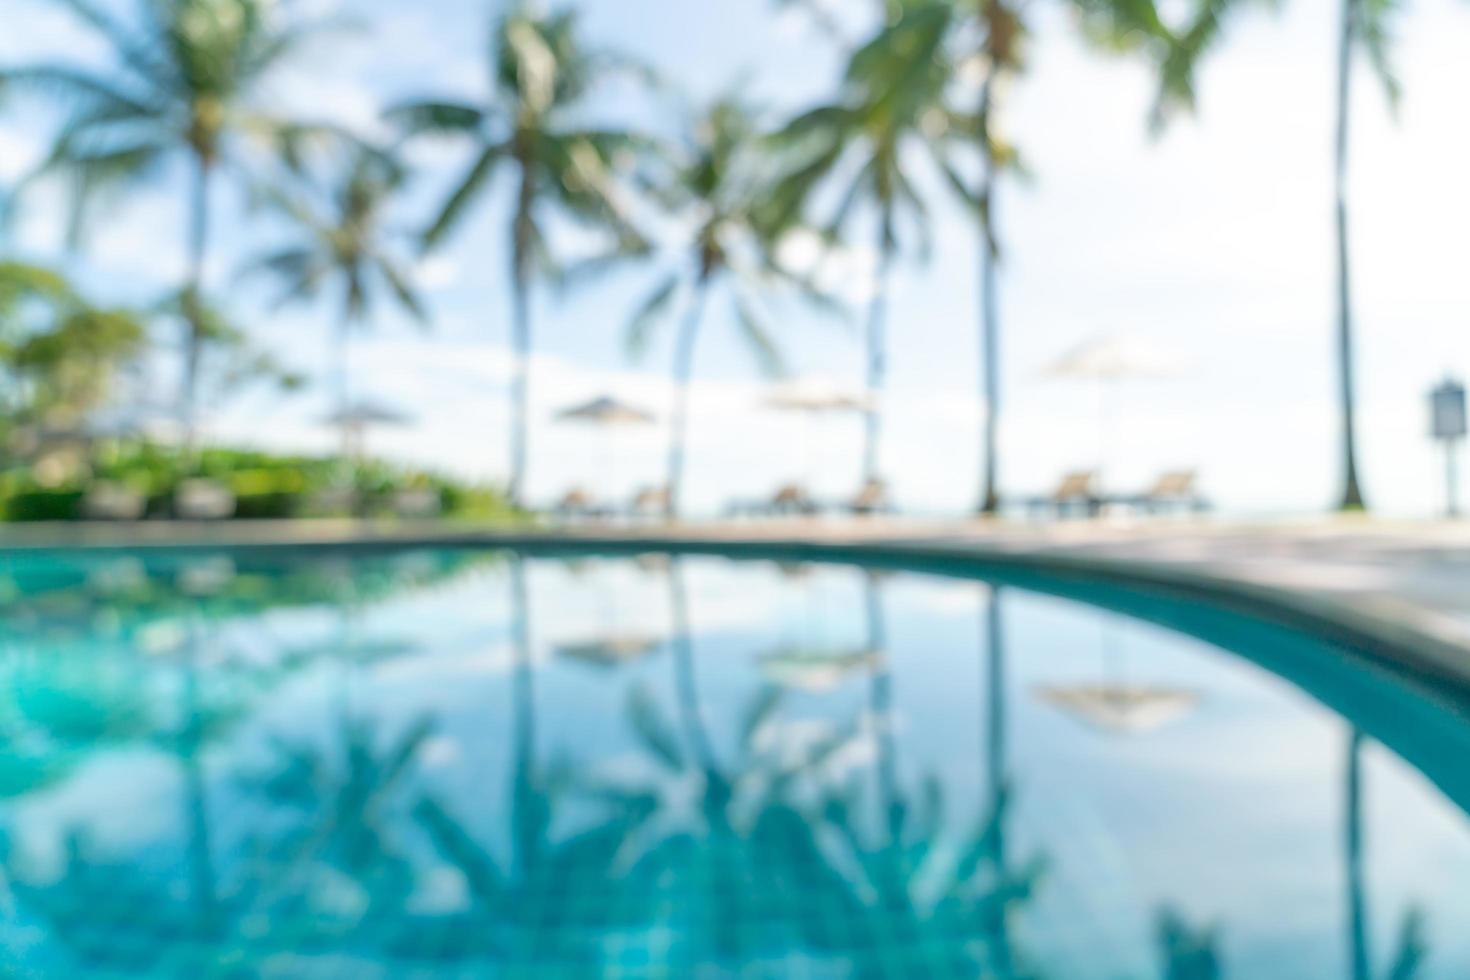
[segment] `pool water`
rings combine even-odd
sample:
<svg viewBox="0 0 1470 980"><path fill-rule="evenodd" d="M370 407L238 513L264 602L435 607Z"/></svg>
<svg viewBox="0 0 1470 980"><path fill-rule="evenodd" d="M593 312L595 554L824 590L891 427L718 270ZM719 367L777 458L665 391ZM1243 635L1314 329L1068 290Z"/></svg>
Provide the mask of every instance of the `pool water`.
<svg viewBox="0 0 1470 980"><path fill-rule="evenodd" d="M1464 707L1311 638L1207 608L1034 576L988 581L832 566L683 556L559 557L462 550L349 553L261 551L50 554L0 557L7 619L0 640L0 975L374 977L585 976L1215 978L1462 978L1470 975L1470 735Z"/></svg>

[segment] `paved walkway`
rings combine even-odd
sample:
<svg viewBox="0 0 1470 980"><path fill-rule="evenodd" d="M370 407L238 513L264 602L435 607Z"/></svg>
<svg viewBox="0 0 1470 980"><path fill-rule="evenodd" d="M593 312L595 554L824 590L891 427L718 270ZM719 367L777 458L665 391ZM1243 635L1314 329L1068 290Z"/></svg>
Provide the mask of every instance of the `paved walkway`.
<svg viewBox="0 0 1470 980"><path fill-rule="evenodd" d="M1465 649L1470 665L1470 523L1400 522L1347 518L1275 523L1167 520L1143 522L1079 521L1042 524L884 519L862 521L821 519L626 527L582 525L532 535L573 542L621 539L718 542L821 543L839 545L892 543L986 554L1048 556L1185 572L1275 590L1396 623ZM371 525L338 521L199 524L0 526L0 547L217 543L329 543L364 540L405 541L443 540L496 542L525 531L442 523Z"/></svg>

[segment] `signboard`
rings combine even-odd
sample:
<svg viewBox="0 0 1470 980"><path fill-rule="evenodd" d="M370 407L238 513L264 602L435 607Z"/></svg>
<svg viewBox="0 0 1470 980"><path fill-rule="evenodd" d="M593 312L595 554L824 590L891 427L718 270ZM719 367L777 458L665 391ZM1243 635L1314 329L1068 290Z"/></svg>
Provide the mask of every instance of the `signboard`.
<svg viewBox="0 0 1470 980"><path fill-rule="evenodd" d="M1463 438L1467 433L1466 392L1464 386L1451 380L1447 380L1431 392L1431 411L1432 435L1435 439L1448 441Z"/></svg>

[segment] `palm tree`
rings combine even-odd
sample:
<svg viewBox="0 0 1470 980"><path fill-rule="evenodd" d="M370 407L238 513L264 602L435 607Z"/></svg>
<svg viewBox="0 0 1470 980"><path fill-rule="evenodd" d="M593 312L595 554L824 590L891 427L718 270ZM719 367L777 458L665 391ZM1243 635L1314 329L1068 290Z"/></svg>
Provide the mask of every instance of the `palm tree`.
<svg viewBox="0 0 1470 980"><path fill-rule="evenodd" d="M675 341L672 369L675 391L670 422L666 511L671 518L679 513L686 447L688 393L698 335L712 290L724 286L742 339L767 374L778 374L782 359L762 308L762 295L781 287L791 287L814 305L830 309L832 303L806 280L785 268L776 258L777 247L791 228L785 223L768 221L765 140L752 110L732 95L715 101L692 126L681 152L653 189L661 204L676 215L693 214L697 219L680 245L688 266L661 279L640 305L628 326L627 344L631 354L640 355L665 314L682 300L684 312Z"/></svg>
<svg viewBox="0 0 1470 980"><path fill-rule="evenodd" d="M1367 509L1359 474L1356 432L1355 358L1354 320L1352 307L1347 189L1352 66L1355 53L1364 56L1385 90L1391 109L1397 107L1401 89L1390 58L1390 21L1398 6L1384 0L1342 0L1337 46L1335 99L1336 120L1333 153L1337 335L1336 351L1343 485L1337 509L1350 512ZM1192 109L1195 103L1194 71L1200 59L1222 39L1225 15L1233 0L1201 0L1192 23L1177 36L1162 67L1157 119L1162 123L1172 109Z"/></svg>
<svg viewBox="0 0 1470 980"><path fill-rule="evenodd" d="M143 317L129 310L101 308L79 293L72 283L55 271L23 263L0 261L0 374L7 392L1 404L6 416L0 427L18 423L36 423L49 426L74 427L116 395L120 378L138 365L145 355L147 327Z"/></svg>
<svg viewBox="0 0 1470 980"><path fill-rule="evenodd" d="M359 150L336 189L319 202L281 191L273 192L272 201L296 226L296 241L257 260L252 268L272 274L282 282L281 304L314 299L331 285L340 290L341 304L336 338L335 393L343 436L343 456L348 457L350 433L349 344L352 331L365 327L376 295L385 290L416 322L427 323L428 315L413 286L411 273L396 253L384 223L384 213L406 181L406 173L398 164L377 151Z"/></svg>
<svg viewBox="0 0 1470 980"><path fill-rule="evenodd" d="M1373 980L1379 973L1374 969L1370 946L1371 928L1364 865L1366 834L1363 800L1364 785L1363 766L1364 734L1353 726L1348 732L1343 798L1346 884L1347 888L1349 967L1352 980ZM1412 905L1403 916L1390 963L1383 975L1388 980L1411 980L1418 975L1428 954L1422 910Z"/></svg>
<svg viewBox="0 0 1470 980"><path fill-rule="evenodd" d="M1015 152L996 139L993 122L1001 85L1021 68L1019 44L1025 33L1018 12L1002 0L980 0L979 15L983 30L982 54L984 67L976 123L981 169L978 192L975 201L980 228L981 295L980 300L981 397L984 415L980 512L995 515L1000 509L998 439L1001 399L1000 378L998 272L1000 249L997 228L997 181L1006 167L1016 164Z"/></svg>
<svg viewBox="0 0 1470 980"><path fill-rule="evenodd" d="M127 22L92 0L61 0L62 4L93 29L109 47L114 70L107 73L70 61L0 68L0 89L28 88L58 100L70 110L36 176L54 173L68 178L73 192L71 239L78 242L93 199L102 191L131 187L153 180L173 181L172 163L181 159L187 166L187 269L180 296L185 326L180 412L187 438L193 439L199 363L208 338L204 297L214 185L219 175L239 176L247 159L246 142L259 140L281 159L299 161L306 140L331 131L326 127L289 122L262 109L259 98L266 82L323 25L285 22L274 0L141 0Z"/></svg>
<svg viewBox="0 0 1470 980"><path fill-rule="evenodd" d="M439 247L489 185L497 170L511 168L515 184L509 240L513 343L516 361L512 393L509 496L514 504L522 503L527 465L529 356L533 346L532 289L538 279L562 281L568 272L554 251L549 221L557 215L603 234L611 240L607 254L597 256L598 263L645 253L646 245L627 217L613 175L624 156L640 148L643 142L630 132L612 128L589 128L581 117L589 96L620 64L615 58L584 45L575 11L539 14L529 4L519 3L493 26L489 94L477 105L441 99L416 100L391 109L387 115L408 134L459 134L475 141L475 159L424 234L425 247Z"/></svg>
<svg viewBox="0 0 1470 980"><path fill-rule="evenodd" d="M776 142L796 159L774 196L775 213L783 217L804 207L814 194L838 182L837 206L823 226L834 237L847 232L863 204L872 213L877 261L866 326L867 382L874 397L867 406L863 474L865 484L879 479L881 408L876 398L886 379L886 320L890 272L901 250L900 223L908 219L918 236L920 256L927 255L927 207L912 179L905 159L916 149L931 157L945 176L955 173L949 153L958 138L974 129L974 122L952 108L947 97L953 75L946 42L957 16L953 5L942 0L896 0L886 5L887 18L875 36L850 55L837 99L796 117L781 131ZM957 178L949 183L963 190Z"/></svg>

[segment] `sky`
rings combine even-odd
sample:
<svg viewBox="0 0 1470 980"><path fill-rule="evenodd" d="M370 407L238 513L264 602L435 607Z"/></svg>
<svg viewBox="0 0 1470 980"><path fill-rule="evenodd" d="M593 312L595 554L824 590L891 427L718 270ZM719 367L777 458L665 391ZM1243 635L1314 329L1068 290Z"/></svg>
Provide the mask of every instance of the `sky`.
<svg viewBox="0 0 1470 980"><path fill-rule="evenodd" d="M1003 489L1016 497L1047 492L1065 471L1104 464L1109 489L1140 490L1164 469L1198 468L1204 491L1225 514L1294 515L1325 509L1338 491L1331 174L1336 5L1308 0L1278 10L1240 9L1199 80L1199 111L1154 136L1145 123L1154 88L1145 65L1086 49L1063 5L1032 5L1027 71L1006 92L1001 125L1028 162L1029 176L1002 188ZM1395 23L1396 59L1405 95L1395 115L1361 62L1354 80L1351 181L1363 474L1370 505L1387 514L1424 517L1443 507L1443 454L1428 438L1427 391L1445 376L1470 370L1464 289L1470 226L1470 139L1461 104L1470 74L1459 40L1470 27L1470 7L1446 0L1412 3ZM413 424L372 434L372 451L476 478L505 478L509 306L504 246L508 188L500 186L447 247L418 268L435 320L424 332L385 307L351 348L353 391L411 412ZM883 470L901 507L925 513L959 513L977 500L979 471L978 250L973 226L936 181L930 180L935 246L927 265L910 255L893 274ZM607 392L666 416L670 324L638 362L624 355L627 319L665 265L629 269L567 297L537 296L530 498L547 502L575 483L615 496L662 479L664 427L594 431L554 421L556 410ZM830 45L801 17L752 0L584 0L588 37L649 61L699 103L735 86L779 119L829 95L841 66ZM712 306L696 356L687 498L691 512L713 513L731 499L758 499L793 478L832 498L857 486L861 422L855 418L800 419L761 408L771 386L739 342L728 308ZM482 92L490 8L483 0L309 0L319 13L347 12L362 28L321 48L276 82L266 97L303 114L341 119L370 134L380 132L379 107L405 97ZM176 282L182 263L182 182L173 173L107 215L72 268L103 297L144 303ZM211 284L262 343L299 370L326 377L333 320L328 306L271 310L260 286L238 280L239 267L281 233L222 190ZM331 448L324 384L301 395L246 394L211 409L207 430L217 439L310 450ZM791 375L862 385L858 327L785 306L777 328ZM5 0L0 63L19 63L60 54L94 63L102 51L88 33L46 0ZM1048 378L1047 367L1082 342L1120 333L1155 348L1178 365L1171 377L1099 384ZM418 226L467 164L467 147L436 141L412 152L419 173L395 220ZM26 201L5 248L31 259L63 256L57 194L42 189ZM0 187L25 172L45 146L46 118L31 108L0 111ZM678 104L611 87L594 108L611 119L667 121ZM871 252L856 246L830 269L833 286L855 303L868 293Z"/></svg>

